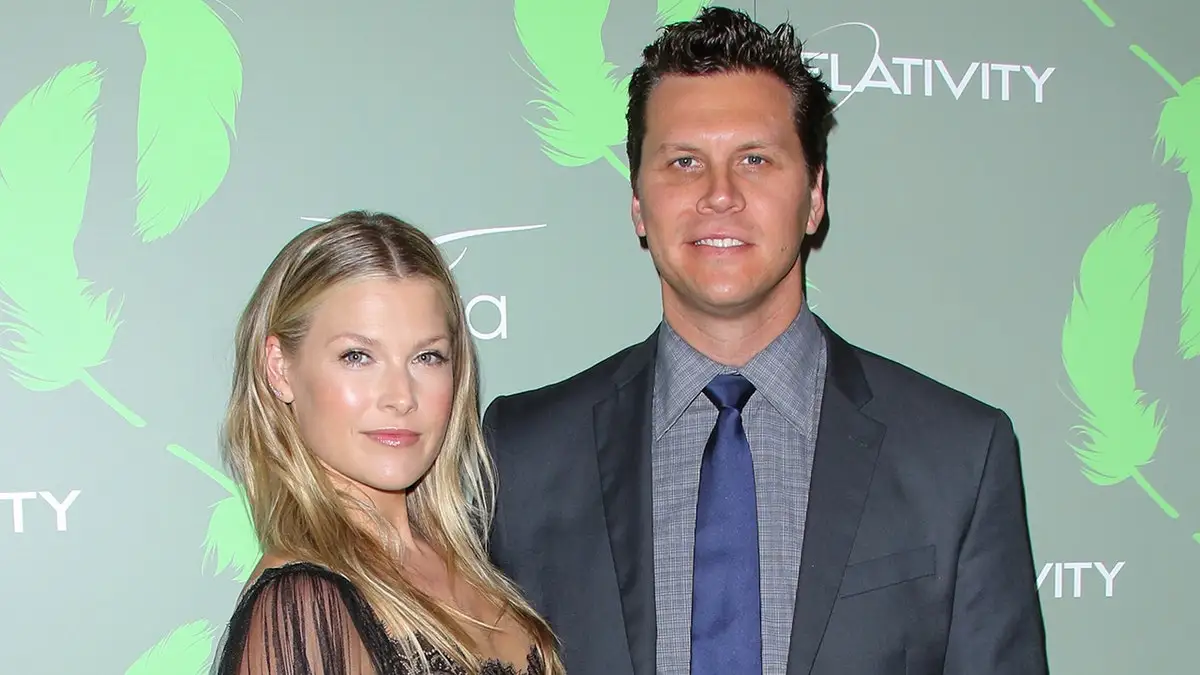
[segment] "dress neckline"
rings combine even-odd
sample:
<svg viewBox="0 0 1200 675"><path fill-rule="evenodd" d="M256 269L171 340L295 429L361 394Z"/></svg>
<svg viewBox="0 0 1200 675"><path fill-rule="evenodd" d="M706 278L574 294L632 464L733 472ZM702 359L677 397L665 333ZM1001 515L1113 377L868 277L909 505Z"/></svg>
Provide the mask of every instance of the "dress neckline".
<svg viewBox="0 0 1200 675"><path fill-rule="evenodd" d="M545 672L541 655L535 644L531 644L526 656L524 668L520 668L515 664L497 657L482 659L480 675L540 675ZM353 582L344 575L322 564L300 560L294 560L270 567L264 569L254 583L247 587L247 591L274 578L292 571L306 571L335 576L342 583L353 586ZM426 659L432 666L442 668L458 675L468 675L465 666L456 662L418 635ZM397 657L408 666L408 659L404 654L401 645L382 624L377 617L372 617L384 630L395 649Z"/></svg>

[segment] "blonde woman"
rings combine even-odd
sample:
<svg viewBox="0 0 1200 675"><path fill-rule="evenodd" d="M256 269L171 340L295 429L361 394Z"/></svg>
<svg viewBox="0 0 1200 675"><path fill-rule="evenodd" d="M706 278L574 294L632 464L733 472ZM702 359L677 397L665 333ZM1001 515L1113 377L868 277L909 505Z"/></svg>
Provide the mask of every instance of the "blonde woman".
<svg viewBox="0 0 1200 675"><path fill-rule="evenodd" d="M214 666L217 675L467 675L557 675L563 671L550 629L510 583L489 564L484 543L492 512L492 468L480 429L476 364L458 290L435 244L419 230L388 215L350 212L301 233L283 248L262 278L237 326L234 376L225 429L228 461L244 485L264 555L236 606Z"/></svg>

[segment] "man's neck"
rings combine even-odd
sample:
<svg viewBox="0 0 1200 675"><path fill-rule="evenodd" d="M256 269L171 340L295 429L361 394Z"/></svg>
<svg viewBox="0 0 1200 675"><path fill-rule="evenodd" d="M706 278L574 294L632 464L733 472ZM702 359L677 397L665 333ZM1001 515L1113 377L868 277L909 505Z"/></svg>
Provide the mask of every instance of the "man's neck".
<svg viewBox="0 0 1200 675"><path fill-rule="evenodd" d="M697 351L718 363L733 367L742 367L786 330L798 315L803 305L803 294L799 293L792 298L781 298L773 302L769 301L759 308L734 316L714 316L678 302L664 300L664 318L673 330Z"/></svg>

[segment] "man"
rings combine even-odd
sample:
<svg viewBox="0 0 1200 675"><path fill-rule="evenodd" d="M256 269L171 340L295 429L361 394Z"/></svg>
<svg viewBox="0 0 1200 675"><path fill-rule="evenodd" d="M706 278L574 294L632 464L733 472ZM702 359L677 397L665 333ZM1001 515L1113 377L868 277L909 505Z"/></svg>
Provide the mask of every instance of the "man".
<svg viewBox="0 0 1200 675"><path fill-rule="evenodd" d="M664 321L649 338L558 384L493 401L484 422L500 475L492 556L555 628L570 675L637 675L701 673L1040 675L1048 670L1026 518L1019 456L1011 422L1003 412L844 341L810 311L804 297L801 245L824 218L823 178L833 107L827 86L811 75L789 25L769 32L743 13L712 7L690 22L670 26L648 49L630 84L628 151L633 189L632 220L660 275Z"/></svg>

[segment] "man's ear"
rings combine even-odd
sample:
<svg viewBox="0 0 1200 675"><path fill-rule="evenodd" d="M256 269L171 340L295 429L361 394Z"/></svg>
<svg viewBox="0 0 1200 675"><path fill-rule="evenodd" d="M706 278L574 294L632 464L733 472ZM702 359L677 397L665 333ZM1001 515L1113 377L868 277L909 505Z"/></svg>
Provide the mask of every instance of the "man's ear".
<svg viewBox="0 0 1200 675"><path fill-rule="evenodd" d="M642 214L640 200L635 192L631 200L631 219L635 227L635 232L639 238L645 239L646 235L645 225L642 218Z"/></svg>
<svg viewBox="0 0 1200 675"><path fill-rule="evenodd" d="M824 167L821 167L814 178L813 185L810 192L810 211L806 227L806 234L811 236L817 232L824 217L826 208L824 192L823 188L824 184Z"/></svg>

